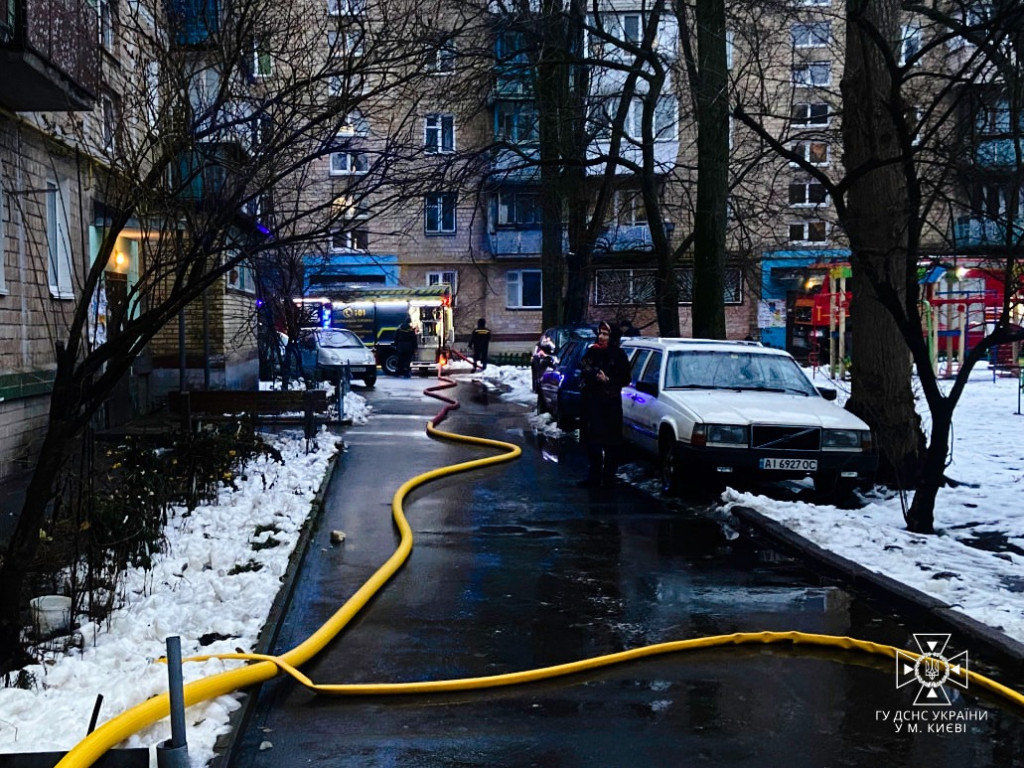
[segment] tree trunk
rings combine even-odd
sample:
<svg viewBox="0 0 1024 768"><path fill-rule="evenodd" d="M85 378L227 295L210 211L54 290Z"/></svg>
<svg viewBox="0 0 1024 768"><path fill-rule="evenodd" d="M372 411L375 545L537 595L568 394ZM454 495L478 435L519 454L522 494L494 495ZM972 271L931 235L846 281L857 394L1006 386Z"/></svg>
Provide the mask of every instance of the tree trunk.
<svg viewBox="0 0 1024 768"><path fill-rule="evenodd" d="M697 0L696 11L698 54L697 124L698 172L696 215L694 230L694 270L692 308L692 336L699 338L726 339L724 298L726 223L726 202L728 191L729 147L725 22L724 0Z"/></svg>
<svg viewBox="0 0 1024 768"><path fill-rule="evenodd" d="M944 483L953 409L947 400L942 407L932 409L932 426L930 439L920 475L911 505L906 516L907 527L911 532L929 534L934 533L934 509L937 493Z"/></svg>
<svg viewBox="0 0 1024 768"><path fill-rule="evenodd" d="M894 46L899 39L900 6L897 0L856 0L848 4L846 57L842 82L844 158L851 184L842 221L851 244L852 338L851 397L846 407L869 423L878 441L880 457L879 479L903 488L914 487L919 477L924 440L911 386L911 362L893 313L905 314L907 253L907 184L899 162L900 150L893 112L899 108L892 103L891 77L872 31Z"/></svg>

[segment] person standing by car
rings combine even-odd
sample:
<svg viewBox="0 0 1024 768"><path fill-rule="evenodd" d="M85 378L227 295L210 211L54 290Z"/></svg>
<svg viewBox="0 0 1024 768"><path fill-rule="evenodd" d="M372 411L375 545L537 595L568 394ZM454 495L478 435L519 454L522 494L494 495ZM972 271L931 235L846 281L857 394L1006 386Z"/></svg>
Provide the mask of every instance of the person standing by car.
<svg viewBox="0 0 1024 768"><path fill-rule="evenodd" d="M582 381L580 431L588 454L589 468L588 476L577 484L581 487L611 487L615 484L622 442L623 413L620 390L630 382L630 368L628 359L620 346L621 334L620 328L601 321L598 328L598 339L585 352L580 364Z"/></svg>
<svg viewBox="0 0 1024 768"><path fill-rule="evenodd" d="M488 358L488 352L491 335L491 331L487 328L485 318L479 318L477 322L477 328L472 332L471 339L471 344L473 355L473 365L475 371L479 363L480 370L486 369Z"/></svg>
<svg viewBox="0 0 1024 768"><path fill-rule="evenodd" d="M408 316L401 324L395 332L394 345L398 358L396 374L407 378L411 378L411 361L417 347L416 333L412 326Z"/></svg>

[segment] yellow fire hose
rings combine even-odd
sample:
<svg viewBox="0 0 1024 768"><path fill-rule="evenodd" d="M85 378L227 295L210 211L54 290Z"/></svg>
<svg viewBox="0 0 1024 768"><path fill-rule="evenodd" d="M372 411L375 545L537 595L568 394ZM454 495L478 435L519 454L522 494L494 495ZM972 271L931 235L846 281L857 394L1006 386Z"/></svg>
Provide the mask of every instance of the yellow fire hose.
<svg viewBox="0 0 1024 768"><path fill-rule="evenodd" d="M316 684L298 669L331 642L405 562L412 550L413 534L403 511L403 501L413 489L439 478L512 460L521 456L521 449L513 443L441 431L435 427L457 403L433 391L456 385L453 381L441 378L449 383L427 389L427 393L449 403L426 427L429 437L501 450L499 454L438 468L411 478L401 485L392 498L392 518L401 538L396 551L312 636L281 656L257 654L222 654L193 657L192 662L214 658L251 660L255 663L188 683L184 688L185 707L269 680L282 671L317 693L340 695L370 695L436 693L509 686L573 674L656 655L723 646L784 643L795 645L823 646L896 658L898 654L916 659L918 654L886 645L845 637L795 632L749 632L665 642L555 666L483 677L419 682L366 684ZM169 715L169 696L162 693L105 722L67 753L55 768L86 768L99 759L104 753L133 734ZM959 676L972 685L994 693L1024 709L1024 695L976 672L961 668Z"/></svg>

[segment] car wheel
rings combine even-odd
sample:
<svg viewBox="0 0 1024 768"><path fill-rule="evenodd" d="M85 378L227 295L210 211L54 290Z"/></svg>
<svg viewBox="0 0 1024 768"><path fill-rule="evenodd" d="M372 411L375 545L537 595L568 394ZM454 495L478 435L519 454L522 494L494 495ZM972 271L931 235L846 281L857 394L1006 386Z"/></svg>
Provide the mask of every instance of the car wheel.
<svg viewBox="0 0 1024 768"><path fill-rule="evenodd" d="M392 353L387 354L381 364L381 367L384 373L392 376L397 375L398 369L398 358L397 353Z"/></svg>
<svg viewBox="0 0 1024 768"><path fill-rule="evenodd" d="M670 432L663 432L659 439L659 463L661 479L661 488L664 495L677 496L682 492L684 485L684 475L681 456L677 448L674 434Z"/></svg>
<svg viewBox="0 0 1024 768"><path fill-rule="evenodd" d="M374 373L367 375L363 377L363 381L364 385L368 388L372 388L376 385L377 375L375 371Z"/></svg>

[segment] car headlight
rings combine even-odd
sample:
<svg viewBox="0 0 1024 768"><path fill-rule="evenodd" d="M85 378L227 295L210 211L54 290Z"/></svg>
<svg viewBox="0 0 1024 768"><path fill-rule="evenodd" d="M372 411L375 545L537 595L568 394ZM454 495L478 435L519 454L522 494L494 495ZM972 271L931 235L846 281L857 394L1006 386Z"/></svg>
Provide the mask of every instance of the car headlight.
<svg viewBox="0 0 1024 768"><path fill-rule="evenodd" d="M695 424L691 439L691 443L696 446L703 446L712 445L732 447L745 447L749 445L749 428L745 425Z"/></svg>
<svg viewBox="0 0 1024 768"><path fill-rule="evenodd" d="M822 435L822 450L845 451L870 451L872 442L870 430L850 430L824 429Z"/></svg>

